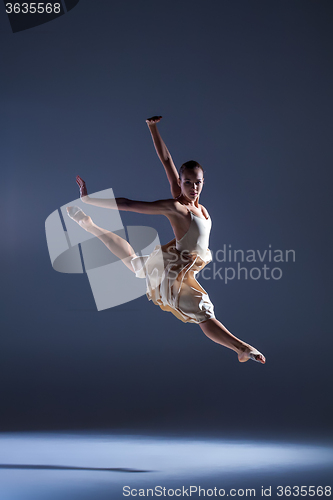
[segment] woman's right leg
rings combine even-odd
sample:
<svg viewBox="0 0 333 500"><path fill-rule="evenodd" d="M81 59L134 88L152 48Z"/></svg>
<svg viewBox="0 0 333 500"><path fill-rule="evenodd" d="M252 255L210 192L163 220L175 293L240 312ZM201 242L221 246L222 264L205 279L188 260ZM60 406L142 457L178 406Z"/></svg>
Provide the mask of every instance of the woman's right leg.
<svg viewBox="0 0 333 500"><path fill-rule="evenodd" d="M242 341L236 337L220 322L215 318L213 318L200 323L199 324L200 328L201 328L205 335L213 341L219 344L229 348L236 352L238 354L238 358L240 362L245 362L253 356L253 359L263 364L265 363L265 358L259 351L248 344Z"/></svg>
<svg viewBox="0 0 333 500"><path fill-rule="evenodd" d="M82 210L77 207L67 207L68 215L84 229L95 236L102 241L111 252L115 255L133 272L134 272L131 261L136 255L133 248L131 246L126 240L115 234L100 227L93 223L91 217L86 215Z"/></svg>

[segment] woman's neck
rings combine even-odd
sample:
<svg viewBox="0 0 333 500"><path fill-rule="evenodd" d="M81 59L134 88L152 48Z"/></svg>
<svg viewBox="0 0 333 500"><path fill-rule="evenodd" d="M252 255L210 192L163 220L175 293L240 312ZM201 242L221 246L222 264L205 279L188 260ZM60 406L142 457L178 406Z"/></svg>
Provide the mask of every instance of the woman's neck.
<svg viewBox="0 0 333 500"><path fill-rule="evenodd" d="M183 204L183 205L190 206L197 208L199 208L199 196L197 197L195 201L193 201L189 199L183 194L181 194L176 200Z"/></svg>

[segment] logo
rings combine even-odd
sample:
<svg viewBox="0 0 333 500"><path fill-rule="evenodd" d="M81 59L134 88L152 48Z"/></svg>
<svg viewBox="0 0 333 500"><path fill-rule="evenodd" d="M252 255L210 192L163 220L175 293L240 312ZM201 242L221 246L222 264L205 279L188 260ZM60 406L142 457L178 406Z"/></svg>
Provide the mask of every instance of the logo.
<svg viewBox="0 0 333 500"><path fill-rule="evenodd" d="M98 311L126 303L146 294L146 281L142 279L137 279L136 275L127 268L122 261L112 254L108 248L96 237L87 232L74 221L67 216L66 206L77 206L90 215L95 224L118 235L128 241L138 256L150 255L156 246L160 244L159 238L155 229L144 226L129 226L125 228L122 223L118 209L107 209L85 204L79 199L75 199L49 215L45 222L46 237L48 249L52 266L56 271L64 273L86 273ZM91 194L93 198L114 199L113 189L109 189Z"/></svg>

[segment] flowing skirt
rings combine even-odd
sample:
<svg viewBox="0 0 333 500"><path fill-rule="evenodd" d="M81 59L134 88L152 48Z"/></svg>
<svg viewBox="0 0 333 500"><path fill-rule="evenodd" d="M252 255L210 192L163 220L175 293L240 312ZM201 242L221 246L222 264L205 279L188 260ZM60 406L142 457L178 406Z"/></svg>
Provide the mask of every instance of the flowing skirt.
<svg viewBox="0 0 333 500"><path fill-rule="evenodd" d="M132 259L131 263L137 277L146 279L147 295L148 299L151 300L163 310L171 312L179 319L184 322L199 323L215 317L213 304L211 302L208 295L195 278L196 274L206 266L212 259L210 249L203 260L197 253L179 252L176 248L174 239L169 243L162 246L156 246L153 252L148 256L136 257Z"/></svg>

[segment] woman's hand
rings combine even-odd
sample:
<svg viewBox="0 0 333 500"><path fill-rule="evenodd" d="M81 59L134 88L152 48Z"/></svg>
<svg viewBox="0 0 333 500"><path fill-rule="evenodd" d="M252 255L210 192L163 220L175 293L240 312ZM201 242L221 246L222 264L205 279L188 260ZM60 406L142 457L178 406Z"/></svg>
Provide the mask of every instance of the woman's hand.
<svg viewBox="0 0 333 500"><path fill-rule="evenodd" d="M88 196L86 185L84 180L79 176L77 176L76 179L76 181L80 189L80 197L82 198Z"/></svg>
<svg viewBox="0 0 333 500"><path fill-rule="evenodd" d="M152 117L147 119L146 122L148 126L151 125L157 124L162 118L162 116L154 116Z"/></svg>

